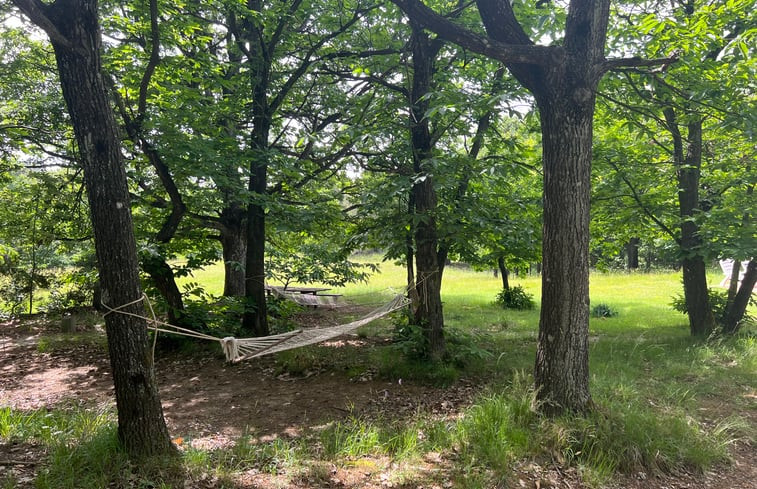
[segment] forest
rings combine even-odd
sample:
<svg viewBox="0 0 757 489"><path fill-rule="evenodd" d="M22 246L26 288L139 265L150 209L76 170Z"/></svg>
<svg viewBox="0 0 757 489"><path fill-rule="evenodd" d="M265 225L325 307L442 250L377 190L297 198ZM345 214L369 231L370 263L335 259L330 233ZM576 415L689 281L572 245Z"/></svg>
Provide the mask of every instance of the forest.
<svg viewBox="0 0 757 489"><path fill-rule="evenodd" d="M755 0L698 1L520 0L439 1L435 0L13 0L0 4L0 320L3 356L0 395L0 484L4 487L651 487L750 487L757 475L753 446L757 433L757 243L755 145L757 120Z"/></svg>

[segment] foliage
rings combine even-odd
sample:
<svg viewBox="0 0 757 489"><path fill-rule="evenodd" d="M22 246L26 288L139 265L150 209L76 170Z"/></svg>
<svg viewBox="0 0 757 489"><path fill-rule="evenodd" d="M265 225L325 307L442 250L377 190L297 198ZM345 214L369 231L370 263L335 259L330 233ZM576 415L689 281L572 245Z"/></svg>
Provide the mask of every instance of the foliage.
<svg viewBox="0 0 757 489"><path fill-rule="evenodd" d="M520 310L529 310L534 309L535 303L533 299L533 295L525 291L521 285L511 287L508 289L504 289L498 293L495 302L505 308Z"/></svg>
<svg viewBox="0 0 757 489"><path fill-rule="evenodd" d="M710 303L716 319L720 320L725 317L728 305L728 291L720 288L710 288L708 291ZM678 294L672 297L671 305L673 309L683 314L688 314L685 298L682 294ZM747 322L754 323L757 319L753 315L749 314L749 308L742 319L742 324ZM753 293L749 300L749 304L753 307L757 307L757 299Z"/></svg>
<svg viewBox="0 0 757 489"><path fill-rule="evenodd" d="M600 318L607 318L614 317L618 315L618 311L611 306L605 303L600 303L594 306L593 306L590 313L591 317Z"/></svg>
<svg viewBox="0 0 757 489"><path fill-rule="evenodd" d="M50 286L50 295L44 307L45 312L59 313L72 310L92 304L94 292L97 281L97 272L93 269L69 268L62 271L53 277Z"/></svg>
<svg viewBox="0 0 757 489"><path fill-rule="evenodd" d="M336 249L331 241L318 242L301 234L293 236L284 246L284 240L280 234L276 240L276 246L268 247L266 272L269 279L287 286L292 283L305 284L315 283L328 285L333 287L345 285L351 283L367 281L371 273L378 271L378 266L370 263L358 263L350 260L348 253L343 250Z"/></svg>

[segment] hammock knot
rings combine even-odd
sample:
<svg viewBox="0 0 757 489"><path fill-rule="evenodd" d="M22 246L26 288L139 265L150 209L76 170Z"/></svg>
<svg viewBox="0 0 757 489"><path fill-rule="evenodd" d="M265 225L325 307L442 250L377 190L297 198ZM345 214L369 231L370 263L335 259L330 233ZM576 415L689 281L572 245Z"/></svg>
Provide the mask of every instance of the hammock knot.
<svg viewBox="0 0 757 489"><path fill-rule="evenodd" d="M225 337L220 340L224 353L226 357L227 361L232 362L236 360L239 356L239 345L237 339L234 337Z"/></svg>

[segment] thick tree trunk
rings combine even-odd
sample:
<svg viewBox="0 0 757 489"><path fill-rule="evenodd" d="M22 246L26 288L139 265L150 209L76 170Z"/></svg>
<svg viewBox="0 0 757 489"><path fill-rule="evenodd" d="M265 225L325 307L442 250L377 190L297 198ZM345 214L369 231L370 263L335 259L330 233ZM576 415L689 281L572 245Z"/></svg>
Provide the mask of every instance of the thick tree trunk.
<svg viewBox="0 0 757 489"><path fill-rule="evenodd" d="M638 269L639 265L639 248L640 238L634 237L635 238L630 238L626 246L627 264L627 270L634 270Z"/></svg>
<svg viewBox="0 0 757 489"><path fill-rule="evenodd" d="M101 77L100 42L96 0L59 0L50 5L20 1L15 3L50 34L56 57L63 94L69 111L82 162L95 239L95 246L104 303L111 307L121 307L124 312L144 314L138 271L138 262L129 204L129 195L117 129L104 83ZM136 459L173 452L173 449L163 415L149 352L146 325L144 319L111 312L105 317L107 337L118 412L118 434L128 453Z"/></svg>
<svg viewBox="0 0 757 489"><path fill-rule="evenodd" d="M743 278L733 301L727 309L723 321L723 331L728 334L735 333L738 329L739 324L745 314L752 294L757 281L757 262L753 259L748 262L746 273Z"/></svg>
<svg viewBox="0 0 757 489"><path fill-rule="evenodd" d="M231 208L227 208L222 211L220 219L221 225L219 231L225 270L223 295L229 297L244 297L246 292L245 283L245 268L247 249L247 231L244 211L236 206Z"/></svg>
<svg viewBox="0 0 757 489"><path fill-rule="evenodd" d="M587 410L590 404L588 357L589 279L589 259L588 254L591 156L592 146L593 89L583 94L569 90L539 101L543 144L544 192L542 287L542 299L535 372L537 399L543 403L543 410L548 413L558 413L564 410L580 412Z"/></svg>
<svg viewBox="0 0 757 489"><path fill-rule="evenodd" d="M699 227L695 220L699 211L699 186L702 150L702 120L690 121L687 126L688 132L686 140L687 147L684 154L684 139L680 132L674 110L669 107L664 109L665 119L673 139L674 159L678 183L679 212L681 220L681 232L680 245L682 257L684 293L692 336L706 337L715 330L716 323L710 302L706 276L706 268L702 251L702 242L699 232Z"/></svg>
<svg viewBox="0 0 757 489"><path fill-rule="evenodd" d="M416 196L416 215L421 216L417 225L415 234L417 275L416 288L419 300L418 306L415 310L414 323L423 328L428 344L431 357L437 359L443 356L446 348L444 339L442 302L440 293L442 272L438 262L437 247L436 221L433 215L436 209L436 196L430 176L423 183L414 185L413 191Z"/></svg>
<svg viewBox="0 0 757 489"><path fill-rule="evenodd" d="M414 204L414 216L415 230L414 235L417 278L415 287L419 300L414 312L414 323L423 329L428 344L430 357L437 360L444 355L446 349L443 330L444 324L441 298L440 294L443 264L439 263L439 246L435 214L437 209L437 197L432 174L429 167L432 154L432 140L426 115L428 108L428 100L423 98L430 91L434 68L434 59L442 44L437 40L430 40L427 34L412 22L413 28L411 42L413 53L413 76L410 94L410 131L413 156L413 167L416 179L411 191Z"/></svg>

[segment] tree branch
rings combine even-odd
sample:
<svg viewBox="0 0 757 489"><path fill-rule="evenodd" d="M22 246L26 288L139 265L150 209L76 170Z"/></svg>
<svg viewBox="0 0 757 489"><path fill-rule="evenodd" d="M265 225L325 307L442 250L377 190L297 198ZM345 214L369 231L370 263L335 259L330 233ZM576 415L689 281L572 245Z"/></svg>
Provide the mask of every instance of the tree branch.
<svg viewBox="0 0 757 489"><path fill-rule="evenodd" d="M557 46L542 46L531 44L509 44L497 41L491 38L482 36L460 26L433 11L418 0L390 0L396 5L409 17L423 27L434 32L441 38L454 43L476 53L484 55L504 63L511 63L546 66L550 65L564 56L564 49Z"/></svg>
<svg viewBox="0 0 757 489"><path fill-rule="evenodd" d="M628 67L641 67L658 66L664 71L671 64L676 62L679 57L678 53L674 53L673 55L665 58L645 59L639 57L607 59L603 64L603 70L608 71Z"/></svg>
<svg viewBox="0 0 757 489"><path fill-rule="evenodd" d="M64 36L50 19L47 12L51 5L46 4L39 0L12 0L13 4L36 25L44 30L49 37L51 41L70 50L86 55L86 51L79 47L72 44L70 40Z"/></svg>
<svg viewBox="0 0 757 489"><path fill-rule="evenodd" d="M158 22L158 13L157 0L149 0L151 40L152 43L149 60L142 77L139 90L137 116L140 120L143 119L146 111L147 93L150 81L160 60L159 52L160 46L160 34Z"/></svg>
<svg viewBox="0 0 757 489"><path fill-rule="evenodd" d="M680 245L681 241L674 232L650 211L644 204L641 199L641 197L632 183L620 170L616 164L610 160L607 160L609 165L614 169L632 193L633 200L634 200L645 215L646 215L666 233L678 244Z"/></svg>

